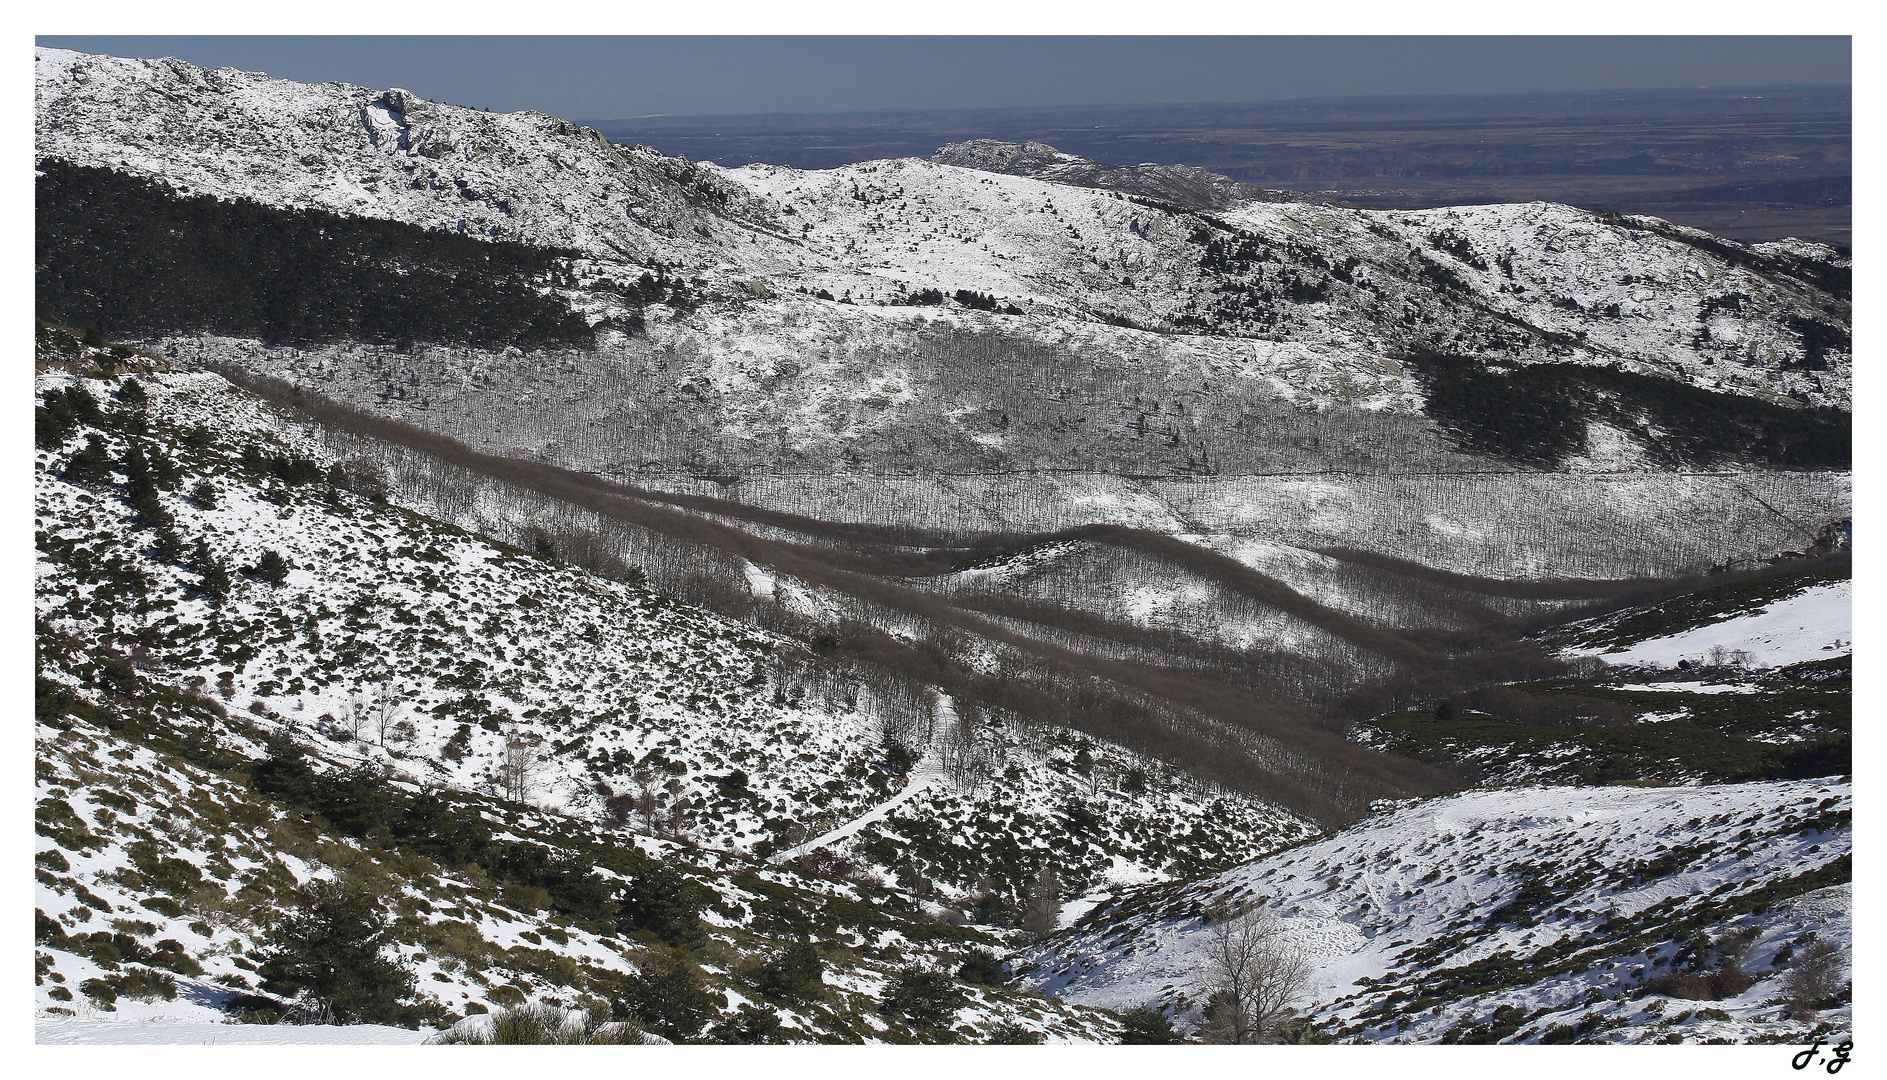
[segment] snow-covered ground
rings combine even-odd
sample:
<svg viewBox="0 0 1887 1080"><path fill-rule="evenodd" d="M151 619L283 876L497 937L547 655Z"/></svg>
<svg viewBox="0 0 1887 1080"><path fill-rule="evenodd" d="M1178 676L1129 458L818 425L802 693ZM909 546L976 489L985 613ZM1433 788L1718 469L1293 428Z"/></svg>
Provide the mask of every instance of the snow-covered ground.
<svg viewBox="0 0 1887 1080"><path fill-rule="evenodd" d="M230 1021L159 1017L104 1019L49 1017L41 1015L35 1021L35 1043L49 1045L421 1045L437 1034L431 1031L372 1025L315 1026L238 1024Z"/></svg>
<svg viewBox="0 0 1887 1080"><path fill-rule="evenodd" d="M939 703L937 720L933 725L921 758L913 768L905 786L895 795L857 817L803 843L771 856L769 862L782 863L841 842L857 834L863 829L886 818L899 807L944 778L942 745L954 732L959 721L953 702L946 696L942 696Z"/></svg>
<svg viewBox="0 0 1887 1080"><path fill-rule="evenodd" d="M1650 638L1623 647L1570 649L1568 655L1598 656L1610 664L1670 668L1685 660L1694 666L1708 659L1714 647L1729 652L1746 651L1760 667L1776 667L1851 654L1852 646L1852 581L1842 580L1809 587L1798 593L1771 602L1756 610L1675 634Z"/></svg>
<svg viewBox="0 0 1887 1080"><path fill-rule="evenodd" d="M1123 892L1029 955L1028 984L1069 1000L1118 1008L1197 997L1205 965L1208 908L1254 902L1279 916L1290 940L1313 964L1303 1008L1329 1030L1342 1027L1375 1040L1433 1042L1456 1026L1482 1023L1500 1005L1514 1005L1528 1017L1516 1041L1530 1041L1555 1024L1581 1025L1611 1041L1653 1041L1676 1031L1691 1040L1807 1031L1779 1016L1773 955L1809 931L1845 946L1851 934L1847 885L1849 784L1820 780L1683 788L1535 788L1480 791L1423 801L1201 881ZM1661 1015L1632 992L1671 958L1692 930L1713 934L1745 925L1760 929L1744 965L1758 980L1749 990L1722 1002L1668 1002ZM1448 992L1445 978L1467 981L1478 966L1483 984L1471 992ZM1721 1009L1723 1018L1674 1018L1680 1007ZM1845 1007L1825 1017L1840 1027Z"/></svg>

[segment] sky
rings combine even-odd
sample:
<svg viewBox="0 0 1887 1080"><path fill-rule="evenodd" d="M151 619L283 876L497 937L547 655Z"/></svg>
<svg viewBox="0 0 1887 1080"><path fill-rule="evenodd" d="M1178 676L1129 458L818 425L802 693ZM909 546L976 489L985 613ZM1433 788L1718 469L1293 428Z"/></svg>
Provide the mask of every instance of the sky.
<svg viewBox="0 0 1887 1080"><path fill-rule="evenodd" d="M532 109L575 119L864 110L1256 101L1306 97L1684 88L1851 82L1850 37L685 37L158 37L41 35L41 45L135 57L175 56L205 67L233 66L302 82L343 81L376 88L399 86L430 99L500 111Z"/></svg>

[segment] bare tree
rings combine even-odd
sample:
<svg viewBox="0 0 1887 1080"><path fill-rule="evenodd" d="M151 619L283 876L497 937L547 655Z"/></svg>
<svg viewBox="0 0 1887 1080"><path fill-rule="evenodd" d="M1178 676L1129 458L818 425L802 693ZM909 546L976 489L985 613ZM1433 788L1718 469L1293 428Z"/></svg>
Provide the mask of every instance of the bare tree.
<svg viewBox="0 0 1887 1080"><path fill-rule="evenodd" d="M667 821L663 811L661 794L655 784L653 773L647 769L639 769L631 776L637 788L634 799L634 808L642 819L645 831L651 835L659 835L666 831Z"/></svg>
<svg viewBox="0 0 1887 1080"><path fill-rule="evenodd" d="M1052 867L1045 865L1025 893L1021 923L1021 929L1030 934L1040 937L1051 933L1054 929L1060 913L1061 903L1061 882Z"/></svg>
<svg viewBox="0 0 1887 1080"><path fill-rule="evenodd" d="M390 676L382 676L376 688L377 694L372 711L372 717L377 731L378 741L383 747L386 743L389 731L397 717L402 706L403 688L394 682Z"/></svg>
<svg viewBox="0 0 1887 1080"><path fill-rule="evenodd" d="M1791 1014L1796 1019L1809 1020L1816 1016L1822 1002L1837 993L1842 985L1846 959L1839 948L1831 942L1818 939L1805 947L1796 955L1782 981Z"/></svg>
<svg viewBox="0 0 1887 1080"><path fill-rule="evenodd" d="M514 802L527 802L532 792L532 781L538 769L537 739L513 726L506 729L504 752L501 767L501 779L505 798Z"/></svg>
<svg viewBox="0 0 1887 1080"><path fill-rule="evenodd" d="M1308 990L1311 967L1300 949L1289 940L1276 916L1263 908L1249 907L1213 924L1206 948L1206 966L1201 987L1205 1001L1199 1035L1203 1042L1226 1044L1255 1044L1273 1041L1281 1024L1290 1016L1290 1005Z"/></svg>
<svg viewBox="0 0 1887 1080"><path fill-rule="evenodd" d="M348 700L342 711L342 721L355 741L359 741L369 722L369 707L350 691Z"/></svg>
<svg viewBox="0 0 1887 1080"><path fill-rule="evenodd" d="M992 749L968 719L960 717L957 723L945 731L938 747L941 764L952 782L972 797L976 796L989 776L995 757Z"/></svg>

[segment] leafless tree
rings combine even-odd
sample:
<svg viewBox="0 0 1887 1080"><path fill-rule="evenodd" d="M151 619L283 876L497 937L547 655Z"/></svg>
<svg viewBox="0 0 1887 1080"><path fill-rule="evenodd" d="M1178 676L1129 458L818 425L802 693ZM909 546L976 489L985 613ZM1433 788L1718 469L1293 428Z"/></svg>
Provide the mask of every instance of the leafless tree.
<svg viewBox="0 0 1887 1080"><path fill-rule="evenodd" d="M377 684L376 695L372 710L372 718L376 728L379 742L383 747L386 743L389 731L397 718L402 705L403 688L394 682L390 676L383 676Z"/></svg>
<svg viewBox="0 0 1887 1080"><path fill-rule="evenodd" d="M1024 898L1021 927L1025 932L1037 936L1045 936L1053 931L1059 916L1061 904L1061 882L1052 867L1044 866L1026 892Z"/></svg>
<svg viewBox="0 0 1887 1080"><path fill-rule="evenodd" d="M974 798L989 777L996 757L993 745L981 736L972 720L967 717L960 717L957 723L945 731L938 747L941 764L952 782Z"/></svg>
<svg viewBox="0 0 1887 1080"><path fill-rule="evenodd" d="M1198 1032L1203 1042L1226 1044L1255 1044L1273 1041L1280 1025L1290 1016L1290 1005L1309 989L1310 965L1300 949L1289 939L1276 916L1263 908L1249 907L1213 924L1206 948L1206 968L1202 974L1203 1020Z"/></svg>
<svg viewBox="0 0 1887 1080"><path fill-rule="evenodd" d="M642 819L645 831L651 835L659 835L666 831L668 822L662 806L662 795L655 783L653 773L646 769L637 769L632 778L636 786L634 801L635 809Z"/></svg>
<svg viewBox="0 0 1887 1080"><path fill-rule="evenodd" d="M1843 976L1847 960L1838 946L1826 940L1815 940L1797 953L1783 979L1783 989L1793 1017L1804 1020L1813 1019L1817 1014L1821 1003L1838 992L1844 981Z"/></svg>
<svg viewBox="0 0 1887 1080"><path fill-rule="evenodd" d="M348 700L342 711L341 720L354 740L359 741L370 720L370 707L350 691Z"/></svg>
<svg viewBox="0 0 1887 1080"><path fill-rule="evenodd" d="M504 797L513 802L527 802L532 792L532 781L538 770L537 738L512 727L506 730L501 775Z"/></svg>

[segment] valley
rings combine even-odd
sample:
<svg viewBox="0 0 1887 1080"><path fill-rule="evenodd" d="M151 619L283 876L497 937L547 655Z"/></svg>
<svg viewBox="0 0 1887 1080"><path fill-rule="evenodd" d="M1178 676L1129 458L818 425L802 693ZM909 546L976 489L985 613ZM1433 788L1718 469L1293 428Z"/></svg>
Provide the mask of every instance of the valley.
<svg viewBox="0 0 1887 1080"><path fill-rule="evenodd" d="M539 113L489 114L387 90L37 49L36 611L39 808L36 1021L41 1042L181 1040L481 1041L547 1008L589 1042L1754 1042L1846 1033L1851 769L1852 265L1847 251L1795 238L1746 245L1663 220L1542 203L1368 211L1168 166L1115 167L1042 145L985 141L826 169L696 163ZM1301 992L1249 1026L1207 987L1210 944L1256 923L1304 968ZM363 926L360 986L318 984L296 928L324 918Z"/></svg>

